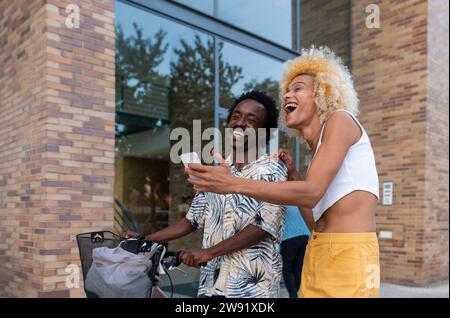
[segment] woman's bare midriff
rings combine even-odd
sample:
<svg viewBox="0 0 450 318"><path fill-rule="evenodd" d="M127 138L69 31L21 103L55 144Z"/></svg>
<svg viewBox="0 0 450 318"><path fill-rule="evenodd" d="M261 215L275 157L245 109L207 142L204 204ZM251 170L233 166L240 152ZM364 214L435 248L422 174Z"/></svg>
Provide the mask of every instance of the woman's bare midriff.
<svg viewBox="0 0 450 318"><path fill-rule="evenodd" d="M315 224L314 228L316 232L333 233L349 233L372 232L376 232L375 211L377 203L377 198L373 194L366 191L354 191L341 199L328 209L325 212Z"/></svg>

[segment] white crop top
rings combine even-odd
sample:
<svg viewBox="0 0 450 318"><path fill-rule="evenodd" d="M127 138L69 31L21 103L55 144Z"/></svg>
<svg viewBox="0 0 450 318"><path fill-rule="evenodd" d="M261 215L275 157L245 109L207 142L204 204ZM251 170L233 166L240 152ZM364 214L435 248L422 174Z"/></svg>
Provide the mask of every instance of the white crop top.
<svg viewBox="0 0 450 318"><path fill-rule="evenodd" d="M313 215L315 221L319 220L323 213L335 203L342 198L353 191L360 190L366 191L374 194L379 200L379 184L374 155L370 141L367 134L357 119L348 111L340 109L336 111L345 111L350 114L361 129L362 133L359 141L350 147L345 157L340 169L323 196L313 209ZM317 153L322 141L322 136L325 126L325 122L322 127L320 137L315 153Z"/></svg>

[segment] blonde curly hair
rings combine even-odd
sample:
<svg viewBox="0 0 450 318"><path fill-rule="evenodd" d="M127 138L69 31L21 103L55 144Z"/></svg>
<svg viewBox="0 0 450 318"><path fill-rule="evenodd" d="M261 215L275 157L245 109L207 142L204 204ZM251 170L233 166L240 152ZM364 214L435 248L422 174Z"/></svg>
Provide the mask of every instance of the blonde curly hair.
<svg viewBox="0 0 450 318"><path fill-rule="evenodd" d="M286 127L285 118L284 101L283 97L289 85L295 77L301 74L306 74L314 76L314 94L317 98L316 104L321 123L327 120L333 111L337 109L344 109L356 116L358 115L358 99L350 72L339 57L328 47L321 47L317 48L313 46L308 49L302 49L300 56L285 63L285 71L282 79L280 82L280 97L282 108L280 112L280 123L281 127ZM300 135L298 130L288 128L289 135L299 137Z"/></svg>

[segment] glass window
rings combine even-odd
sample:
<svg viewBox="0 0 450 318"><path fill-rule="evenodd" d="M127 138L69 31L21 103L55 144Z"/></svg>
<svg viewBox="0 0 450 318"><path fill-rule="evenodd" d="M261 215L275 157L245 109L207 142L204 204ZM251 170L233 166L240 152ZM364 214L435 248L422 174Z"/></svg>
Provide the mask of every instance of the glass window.
<svg viewBox="0 0 450 318"><path fill-rule="evenodd" d="M294 41L296 1L288 0L192 0L172 0L197 10L210 15L269 40L289 48L295 48ZM218 7L215 14L214 6Z"/></svg>
<svg viewBox="0 0 450 318"><path fill-rule="evenodd" d="M218 8L218 18L229 23L237 26L250 32L289 48L293 48L293 37L295 26L295 19L292 17L295 12L295 1L289 0L220 0L217 2Z"/></svg>
<svg viewBox="0 0 450 318"><path fill-rule="evenodd" d="M213 38L192 29L120 2L116 2L116 159L115 196L130 210L144 232L150 233L162 228L184 216L194 193L191 185L187 183L185 175L181 173L182 164L174 164L170 159L170 150L171 146L170 133L174 128L184 127L192 134L193 119L201 120L204 127L214 127L214 51Z"/></svg>

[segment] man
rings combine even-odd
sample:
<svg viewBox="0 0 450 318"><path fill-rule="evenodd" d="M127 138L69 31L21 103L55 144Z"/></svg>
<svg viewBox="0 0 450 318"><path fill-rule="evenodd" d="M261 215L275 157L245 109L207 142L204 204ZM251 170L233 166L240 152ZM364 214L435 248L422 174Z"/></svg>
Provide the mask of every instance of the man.
<svg viewBox="0 0 450 318"><path fill-rule="evenodd" d="M276 244L281 242L283 236L284 210L282 206L271 204L238 194L222 195L198 191L187 215L176 223L160 231L147 236L145 239L164 242L182 237L198 229L204 229L202 249L190 250L182 254L181 259L188 266L201 266L198 296L203 297L249 297L253 298L268 297L278 297L279 293L282 267L282 258L276 250ZM270 136L269 129L277 127L278 112L275 103L269 96L257 91L251 91L240 96L229 110L227 127L233 129L232 139L233 153L226 161L232 173L239 177L262 181L285 181L287 177L287 169L281 161L270 160L266 154L252 162L249 162L248 154L255 150L240 130L254 129L258 140L258 128L265 128L266 136ZM244 162L239 162L236 158L242 158ZM239 151L243 152L243 156L238 156Z"/></svg>

